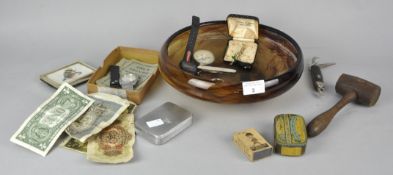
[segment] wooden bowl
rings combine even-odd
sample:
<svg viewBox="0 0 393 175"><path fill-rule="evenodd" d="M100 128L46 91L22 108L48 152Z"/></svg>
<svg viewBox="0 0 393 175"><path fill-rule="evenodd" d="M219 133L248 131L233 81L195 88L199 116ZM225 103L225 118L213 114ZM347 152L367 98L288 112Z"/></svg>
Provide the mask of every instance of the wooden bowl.
<svg viewBox="0 0 393 175"><path fill-rule="evenodd" d="M194 50L204 49L212 51L216 60L210 65L237 69L237 73L233 74L225 73L220 74L204 73L199 75L195 75L185 72L179 67L179 63L183 58L191 27L186 27L176 32L166 41L161 50L161 56L159 62L159 69L164 80L178 90L190 96L208 101L220 103L246 103L259 101L275 97L285 92L295 85L301 76L304 66L302 52L299 46L291 37L276 29L260 24L258 44L258 49L253 67L251 70L246 71L231 65L223 61L224 56L228 42L231 39L228 32L226 21L212 21L210 22L201 23L198 36ZM253 81L255 80L265 80L265 82L279 82L274 85L266 88L265 93L244 96L242 92L242 81ZM200 89L188 84L188 80L193 78L209 81L213 78L218 78L223 80L207 90Z"/></svg>

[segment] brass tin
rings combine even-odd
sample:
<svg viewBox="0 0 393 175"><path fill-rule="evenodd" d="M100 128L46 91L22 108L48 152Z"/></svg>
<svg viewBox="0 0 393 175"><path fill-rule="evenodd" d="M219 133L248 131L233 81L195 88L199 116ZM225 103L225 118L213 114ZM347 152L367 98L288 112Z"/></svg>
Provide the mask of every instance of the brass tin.
<svg viewBox="0 0 393 175"><path fill-rule="evenodd" d="M254 161L271 155L273 151L273 147L253 128L250 128L243 131L234 133L233 137L233 141L237 146L247 157L250 161Z"/></svg>
<svg viewBox="0 0 393 175"><path fill-rule="evenodd" d="M302 156L305 152L307 141L307 135L305 122L303 117L299 115L293 114L280 114L275 117L274 122L274 146L275 152L285 156Z"/></svg>

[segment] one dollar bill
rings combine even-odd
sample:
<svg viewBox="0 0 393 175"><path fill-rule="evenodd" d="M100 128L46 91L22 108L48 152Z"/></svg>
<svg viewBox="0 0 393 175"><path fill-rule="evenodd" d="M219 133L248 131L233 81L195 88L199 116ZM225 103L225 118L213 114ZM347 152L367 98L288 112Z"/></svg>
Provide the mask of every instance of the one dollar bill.
<svg viewBox="0 0 393 175"><path fill-rule="evenodd" d="M129 112L125 112L111 125L103 130L98 134L88 139L87 150L87 159L95 162L104 163L113 163L111 164L119 163L123 163L127 162L131 160L133 156L133 147L135 140L135 135L134 114Z"/></svg>
<svg viewBox="0 0 393 175"><path fill-rule="evenodd" d="M135 104L116 96L102 93L96 93L94 94L89 94L89 97L93 98L95 101L88 111L78 119L69 126L65 131L69 136L78 140L81 142L85 142L89 137L100 132L103 129L111 124L126 110L129 105L135 105Z"/></svg>
<svg viewBox="0 0 393 175"><path fill-rule="evenodd" d="M11 138L11 142L15 143L28 149L42 156L46 156L49 151L62 133L67 127L84 113L86 112L89 107L93 104L94 100L79 91L66 83L63 83L55 93L46 101L40 106L26 119L22 125Z"/></svg>

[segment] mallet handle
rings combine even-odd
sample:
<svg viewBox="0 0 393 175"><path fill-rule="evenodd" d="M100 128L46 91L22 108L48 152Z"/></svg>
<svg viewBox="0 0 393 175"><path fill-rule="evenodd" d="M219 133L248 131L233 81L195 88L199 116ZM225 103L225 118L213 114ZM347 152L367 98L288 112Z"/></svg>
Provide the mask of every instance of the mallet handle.
<svg viewBox="0 0 393 175"><path fill-rule="evenodd" d="M338 111L344 107L345 105L354 100L358 97L357 96L356 92L352 91L350 91L344 95L340 101L336 103L333 107L321 114L314 118L307 126L307 132L309 137L313 137L318 135L327 127Z"/></svg>

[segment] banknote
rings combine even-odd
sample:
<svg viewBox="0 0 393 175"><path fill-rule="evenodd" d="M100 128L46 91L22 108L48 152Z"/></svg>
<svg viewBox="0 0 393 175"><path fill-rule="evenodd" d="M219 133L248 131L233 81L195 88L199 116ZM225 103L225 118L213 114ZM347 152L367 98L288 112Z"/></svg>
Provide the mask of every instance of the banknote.
<svg viewBox="0 0 393 175"><path fill-rule="evenodd" d="M68 149L79 152L79 153L86 154L87 150L87 142L84 143L77 140L69 136L60 144L60 146L65 148Z"/></svg>
<svg viewBox="0 0 393 175"><path fill-rule="evenodd" d="M136 85L134 86L136 90L137 89L144 86L143 85L147 82L145 81L150 78L156 71L158 67L158 65L156 64L152 64L146 63L133 59L130 60L123 58L116 65L120 67L120 74L121 78L124 75L132 73L138 77L138 81ZM108 73L107 75L100 79L95 82L99 86L109 87L110 85L110 76Z"/></svg>
<svg viewBox="0 0 393 175"><path fill-rule="evenodd" d="M87 159L95 162L104 163L123 163L127 162L131 160L133 156L133 145L135 141L135 133L134 118L134 114L127 111L120 116L119 119L96 135L88 139L87 150Z"/></svg>
<svg viewBox="0 0 393 175"><path fill-rule="evenodd" d="M64 139L60 146L64 147L64 148L79 152L85 154L87 153L87 142L84 143L77 140L69 136L68 137ZM124 113L128 113L128 114L133 113L136 108L136 104L132 103L130 105ZM126 115L127 114L122 114L122 115Z"/></svg>
<svg viewBox="0 0 393 175"><path fill-rule="evenodd" d="M22 125L11 138L11 142L15 143L28 149L42 156L46 156L49 151L62 133L68 126L88 110L89 107L93 104L94 100L80 92L76 89L64 82L55 93L32 113L24 122Z"/></svg>
<svg viewBox="0 0 393 175"><path fill-rule="evenodd" d="M69 126L65 130L69 136L78 140L81 142L85 142L89 137L100 132L103 129L108 126L116 120L127 108L130 104L130 102L119 97L113 95L101 93L95 93L88 96L95 100L95 101L88 111Z"/></svg>

